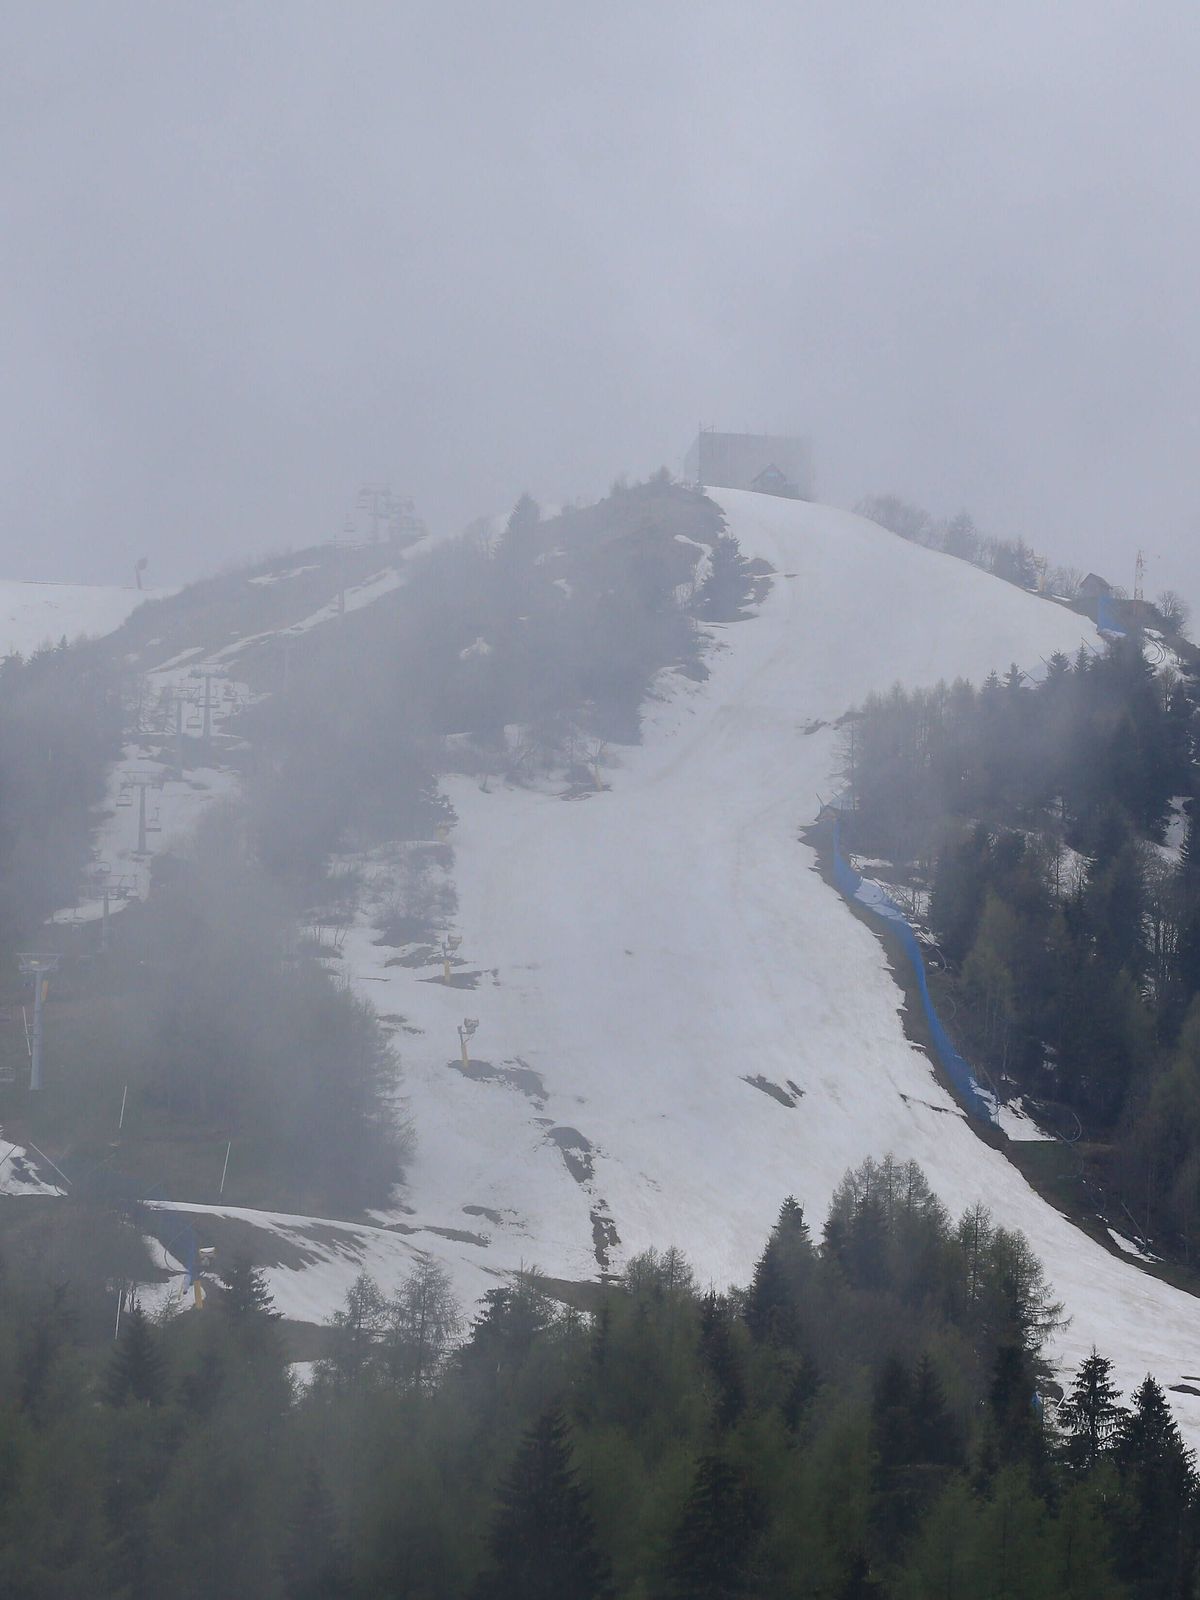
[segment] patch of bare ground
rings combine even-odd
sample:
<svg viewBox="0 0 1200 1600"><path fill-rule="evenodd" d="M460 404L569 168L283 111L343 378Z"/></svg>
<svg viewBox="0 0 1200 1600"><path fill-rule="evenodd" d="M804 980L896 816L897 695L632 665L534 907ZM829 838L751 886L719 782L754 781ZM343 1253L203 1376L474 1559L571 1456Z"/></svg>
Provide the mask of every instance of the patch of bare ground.
<svg viewBox="0 0 1200 1600"><path fill-rule="evenodd" d="M498 1066L488 1061L471 1058L465 1065L458 1057L447 1062L447 1067L474 1081L497 1083L514 1088L531 1100L540 1109L544 1108L547 1091L540 1074L529 1066L522 1058L517 1057Z"/></svg>

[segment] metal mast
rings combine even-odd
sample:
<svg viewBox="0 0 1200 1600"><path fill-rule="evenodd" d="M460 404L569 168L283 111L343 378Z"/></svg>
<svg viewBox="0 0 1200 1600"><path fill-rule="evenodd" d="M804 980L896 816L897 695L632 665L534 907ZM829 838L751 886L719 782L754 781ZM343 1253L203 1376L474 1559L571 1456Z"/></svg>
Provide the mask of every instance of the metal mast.
<svg viewBox="0 0 1200 1600"><path fill-rule="evenodd" d="M42 1082L43 1007L49 985L49 976L58 970L61 958L55 953L31 953L19 954L18 959L22 975L34 979L34 1015L30 1045L31 1065L30 1088L31 1092L41 1091Z"/></svg>

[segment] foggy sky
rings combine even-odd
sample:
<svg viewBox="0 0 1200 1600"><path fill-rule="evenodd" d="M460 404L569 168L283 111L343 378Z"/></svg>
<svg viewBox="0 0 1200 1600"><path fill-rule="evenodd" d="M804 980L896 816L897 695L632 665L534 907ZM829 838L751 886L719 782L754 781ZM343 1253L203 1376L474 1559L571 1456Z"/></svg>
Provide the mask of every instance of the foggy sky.
<svg viewBox="0 0 1200 1600"><path fill-rule="evenodd" d="M811 434L821 498L850 505L864 492L895 490L946 514L967 506L983 526L1130 585L1136 548L1146 548L1150 592L1175 584L1200 607L1198 208L1200 11L1189 3L786 3L438 3L7 0L0 21L0 309L0 576L125 581L144 552L157 582L180 581L239 557L328 537L339 529L361 482L390 481L438 528L509 506L524 487L546 501L601 494L615 475L678 466L697 421Z"/></svg>

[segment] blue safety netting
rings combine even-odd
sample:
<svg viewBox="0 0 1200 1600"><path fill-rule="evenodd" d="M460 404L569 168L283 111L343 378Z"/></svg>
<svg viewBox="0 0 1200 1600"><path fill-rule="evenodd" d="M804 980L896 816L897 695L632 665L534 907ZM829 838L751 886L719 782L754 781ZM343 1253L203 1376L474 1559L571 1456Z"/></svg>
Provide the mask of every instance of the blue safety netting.
<svg viewBox="0 0 1200 1600"><path fill-rule="evenodd" d="M1102 595L1098 597L1097 614L1097 627L1100 632L1123 636L1127 635L1127 630L1118 619L1116 607L1111 597L1107 595Z"/></svg>
<svg viewBox="0 0 1200 1600"><path fill-rule="evenodd" d="M972 1069L953 1044L938 1014L929 991L924 956L909 921L901 909L878 884L867 884L844 856L841 847L840 819L835 816L833 834L833 871L835 885L847 899L863 906L889 923L903 947L913 970L938 1061L958 1093L969 1115L989 1123L995 1120L991 1106L981 1090Z"/></svg>
<svg viewBox="0 0 1200 1600"><path fill-rule="evenodd" d="M171 1199L165 1189L157 1185L147 1185L140 1180L105 1166L83 1177L81 1188L75 1191L104 1199L136 1216L138 1206L144 1206L153 1213L154 1225L152 1230L164 1248L179 1261L185 1276L185 1288L191 1289L196 1279L198 1267L198 1241L193 1223L188 1213L171 1210Z"/></svg>

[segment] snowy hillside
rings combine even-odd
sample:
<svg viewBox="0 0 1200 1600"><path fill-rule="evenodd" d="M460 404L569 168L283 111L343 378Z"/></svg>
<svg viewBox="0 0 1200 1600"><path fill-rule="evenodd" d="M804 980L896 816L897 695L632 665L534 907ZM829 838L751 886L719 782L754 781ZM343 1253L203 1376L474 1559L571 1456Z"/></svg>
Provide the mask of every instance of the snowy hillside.
<svg viewBox="0 0 1200 1600"><path fill-rule="evenodd" d="M164 631L129 654L142 674L142 702L137 733L109 774L108 793L96 839L96 859L104 864L112 902L148 894L153 856L190 836L206 808L238 793L238 779L228 757L240 744L231 728L238 715L256 696L241 674L257 651L277 658L298 639L393 592L405 582L407 563L435 542L427 535L397 550L393 564L384 564L378 548L323 548L314 562L297 565L285 557L257 576L228 579L243 591L262 595L268 587L281 608L278 626L261 632L238 631L211 647L190 643L181 651L166 642L180 625L175 618L152 623ZM103 913L103 901L94 895L61 910L56 920L67 924L97 920ZM337 579L328 575L352 555L366 562L370 575L364 581L345 583L338 598ZM334 596L314 605L304 597L323 580ZM147 837L143 836L139 786L150 779L145 815ZM203 634L202 624L193 618L183 624L188 639Z"/></svg>
<svg viewBox="0 0 1200 1600"><path fill-rule="evenodd" d="M70 642L82 635L97 637L112 632L122 624L137 605L151 596L134 588L9 581L0 581L0 656L17 652L26 656L45 643L56 643L65 636Z"/></svg>
<svg viewBox="0 0 1200 1600"><path fill-rule="evenodd" d="M910 545L845 512L724 491L717 497L746 553L768 559L779 573L758 617L717 630L709 683L670 683L648 714L644 746L619 752L604 792L570 804L547 793L449 784L458 819L452 841L465 992L431 982L441 965L401 966L363 920L344 946L347 975L382 1013L395 1017L419 1146L406 1193L395 1271L415 1245L445 1256L465 1293L478 1294L495 1271L535 1263L552 1275L585 1278L651 1243L678 1242L714 1282L744 1281L784 1194L794 1191L818 1220L842 1171L873 1153L916 1158L952 1209L983 1197L1003 1223L1025 1229L1074 1321L1057 1339L1057 1353L1074 1364L1097 1339L1114 1357L1126 1387L1152 1368L1167 1385L1193 1370L1196 1303L1107 1254L1038 1198L1004 1157L979 1142L902 1030L900 999L876 940L820 878L797 834L838 785L835 732L802 730L834 719L872 689L1025 665L1094 637L1088 623L954 560ZM271 1275L281 1305L312 1312L307 1273L280 1268ZM468 1074L460 1067L456 1028L466 1015L479 1019ZM356 1263L341 1256L316 1268L331 1291L350 1282ZM1200 1438L1200 1402L1177 1396L1185 1424ZM775 1084L793 1106L746 1081ZM388 1277L373 1239L371 1269Z"/></svg>
<svg viewBox="0 0 1200 1600"><path fill-rule="evenodd" d="M903 1032L900 996L875 936L822 880L798 834L840 786L835 720L873 689L984 674L1098 641L1082 618L839 510L725 490L714 493L744 551L776 569L767 598L748 620L713 628L707 683L669 675L645 713L643 744L608 753L603 789L583 796L455 778L442 785L457 815L447 839L396 845L355 860L370 888L335 965L392 1029L418 1145L395 1209L371 1226L172 1201L193 1216L202 1243L257 1229L278 1307L296 1318L328 1319L361 1269L391 1288L421 1251L443 1258L467 1301L522 1264L569 1279L589 1279L647 1245L680 1244L706 1281L745 1281L785 1194L795 1193L818 1222L842 1172L871 1154L916 1158L952 1210L983 1198L1000 1222L1025 1230L1074 1322L1057 1337L1057 1355L1074 1365L1096 1341L1115 1359L1122 1388L1151 1370L1168 1386L1192 1372L1196 1303L1100 1248L1040 1199L1002 1155L981 1143ZM450 932L462 938L449 986L432 947L381 944L377 928L399 881L448 873L458 904ZM161 677L227 666L197 651L160 664ZM1200 1397L1175 1395L1183 1425L1200 1441ZM467 1017L479 1022L463 1067L458 1029ZM114 860L128 846L105 839Z"/></svg>

